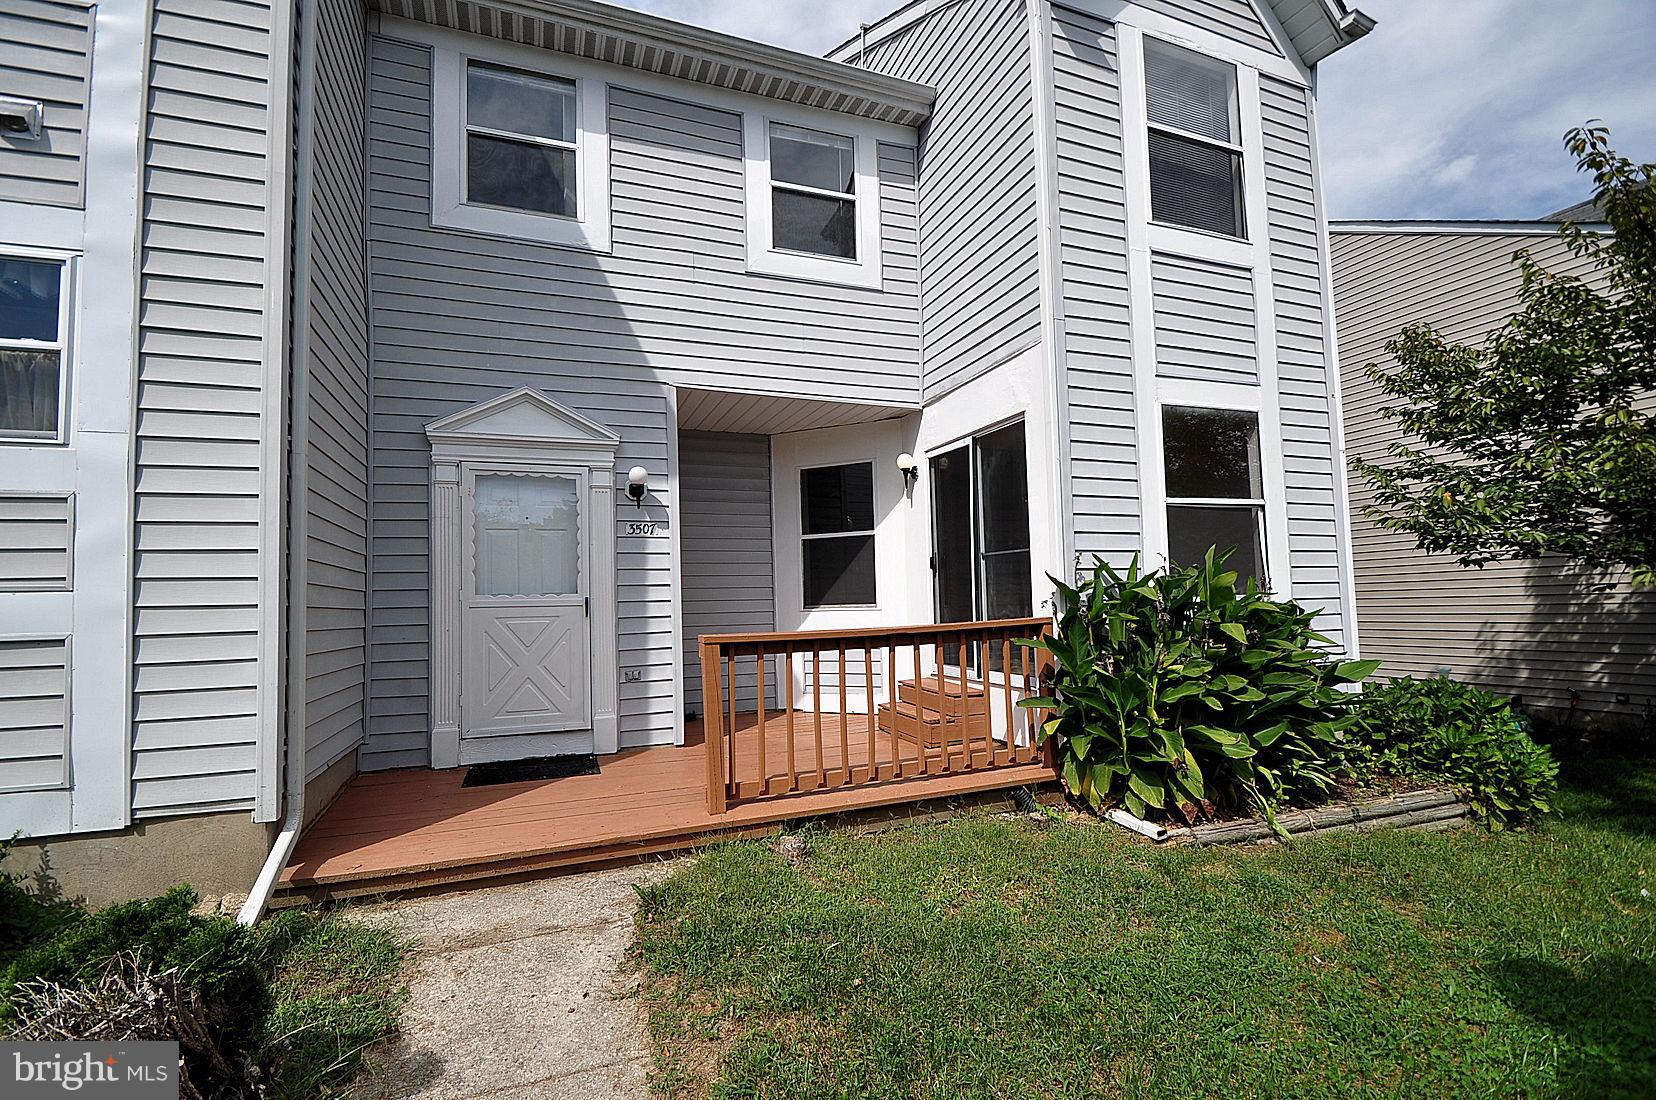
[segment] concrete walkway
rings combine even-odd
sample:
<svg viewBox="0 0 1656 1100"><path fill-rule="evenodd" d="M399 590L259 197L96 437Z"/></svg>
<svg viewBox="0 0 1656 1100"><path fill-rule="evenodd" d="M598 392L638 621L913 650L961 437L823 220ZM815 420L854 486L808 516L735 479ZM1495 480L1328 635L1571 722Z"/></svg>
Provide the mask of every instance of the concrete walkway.
<svg viewBox="0 0 1656 1100"><path fill-rule="evenodd" d="M354 1095L381 1100L415 1097L430 1100L488 1097L492 1100L606 1098L647 1100L650 1056L642 1018L623 969L636 903L635 885L665 877L671 865L657 863L367 907L359 914L392 922L415 941L415 964L401 1038L377 1059L379 1067Z"/></svg>

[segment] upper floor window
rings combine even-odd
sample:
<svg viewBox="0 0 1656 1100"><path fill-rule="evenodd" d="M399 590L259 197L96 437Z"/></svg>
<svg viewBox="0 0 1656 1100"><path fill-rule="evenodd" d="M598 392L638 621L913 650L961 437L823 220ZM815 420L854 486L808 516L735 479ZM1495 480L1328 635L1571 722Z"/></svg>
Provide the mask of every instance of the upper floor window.
<svg viewBox="0 0 1656 1100"><path fill-rule="evenodd" d="M610 247L609 175L605 83L572 59L545 60L540 51L523 52L504 42L484 56L469 56L461 49L439 44L433 52L432 222L434 226L603 251Z"/></svg>
<svg viewBox="0 0 1656 1100"><path fill-rule="evenodd" d="M857 259L855 141L849 137L774 123L769 128L773 248L777 249L853 260Z"/></svg>
<svg viewBox="0 0 1656 1100"><path fill-rule="evenodd" d="M874 140L868 136L847 134L749 114L743 119L747 162L748 268L765 273L876 288L881 287L879 208L879 187Z"/></svg>
<svg viewBox="0 0 1656 1100"><path fill-rule="evenodd" d="M1197 408L1168 405L1162 411L1167 507L1168 555L1174 565L1197 565L1212 547L1222 552L1234 548L1229 564L1243 582L1254 577L1262 588L1268 587L1265 534L1266 510L1257 413L1248 410Z"/></svg>
<svg viewBox="0 0 1656 1100"><path fill-rule="evenodd" d="M466 147L465 202L570 218L578 215L576 82L533 75L469 60L466 79Z"/></svg>
<svg viewBox="0 0 1656 1100"><path fill-rule="evenodd" d="M61 260L0 256L0 441L57 442L64 438L66 339L68 316L67 264Z"/></svg>
<svg viewBox="0 0 1656 1100"><path fill-rule="evenodd" d="M1158 222L1240 238L1246 237L1243 204L1242 151L1240 143L1237 76L1235 66L1146 36L1143 42L1152 219Z"/></svg>

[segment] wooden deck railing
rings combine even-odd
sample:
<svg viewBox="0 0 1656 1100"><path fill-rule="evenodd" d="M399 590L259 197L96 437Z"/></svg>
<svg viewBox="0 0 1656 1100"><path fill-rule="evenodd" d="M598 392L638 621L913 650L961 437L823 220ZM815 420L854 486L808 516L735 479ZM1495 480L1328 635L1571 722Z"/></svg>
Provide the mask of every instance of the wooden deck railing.
<svg viewBox="0 0 1656 1100"><path fill-rule="evenodd" d="M722 815L732 803L808 791L1036 763L1045 758L1032 737L1040 715L1015 705L1020 699L1037 695L1045 654L1014 643L1051 631L1050 619L1030 618L967 623L781 633L701 635L700 648L709 812Z"/></svg>

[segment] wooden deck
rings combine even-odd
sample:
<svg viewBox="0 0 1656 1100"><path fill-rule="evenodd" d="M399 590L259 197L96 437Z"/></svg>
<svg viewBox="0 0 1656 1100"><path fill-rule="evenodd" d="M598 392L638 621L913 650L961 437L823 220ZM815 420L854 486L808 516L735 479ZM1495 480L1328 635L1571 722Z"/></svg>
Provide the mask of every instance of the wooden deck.
<svg viewBox="0 0 1656 1100"><path fill-rule="evenodd" d="M380 894L475 880L557 871L689 848L723 837L764 834L791 820L970 795L1051 781L1053 773L1043 764L1009 764L989 769L981 752L975 769L937 774L941 761L932 749L928 776L869 783L866 716L854 716L847 744L854 786L836 787L842 776L837 714L823 717L835 735L824 740L823 788L736 803L723 816L708 813L707 770L699 723L689 723L685 746L637 749L599 758L601 774L469 788L461 787L467 769L410 769L357 775L302 839L282 877L278 901ZM873 752L882 773L891 771L891 740L880 735ZM902 740L897 749L907 771L918 770L918 747ZM743 779L759 779L754 753L735 761ZM740 734L757 737L757 715L739 715ZM964 766L963 750L955 746L954 768Z"/></svg>

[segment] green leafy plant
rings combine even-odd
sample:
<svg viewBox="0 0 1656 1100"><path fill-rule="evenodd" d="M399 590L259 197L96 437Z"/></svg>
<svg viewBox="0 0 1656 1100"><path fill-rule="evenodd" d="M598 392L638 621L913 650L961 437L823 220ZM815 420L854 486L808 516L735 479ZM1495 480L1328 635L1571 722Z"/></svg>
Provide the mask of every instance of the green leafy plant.
<svg viewBox="0 0 1656 1100"><path fill-rule="evenodd" d="M1349 695L1337 687L1372 674L1379 662L1336 662L1329 653L1330 641L1312 630L1313 614L1261 593L1252 579L1239 591L1236 572L1224 568L1229 555L1210 552L1200 566L1141 574L1135 561L1123 574L1100 560L1080 589L1055 580L1062 610L1054 635L1025 644L1045 649L1054 659L1048 693L1022 705L1049 711L1037 737L1054 740L1062 776L1070 793L1097 809L1119 803L1138 816L1156 815L1191 820L1251 806L1272 822L1278 805L1324 797L1336 784L1328 762L1340 758L1344 731L1352 724Z"/></svg>
<svg viewBox="0 0 1656 1100"><path fill-rule="evenodd" d="M1462 791L1473 811L1496 830L1550 811L1556 794L1558 768L1549 750L1532 739L1528 720L1506 700L1487 691L1442 676L1430 679L1394 679L1384 686L1372 686L1363 693L1349 741L1353 771L1445 782Z"/></svg>
<svg viewBox="0 0 1656 1100"><path fill-rule="evenodd" d="M0 973L19 953L50 938L64 928L80 919L84 912L74 902L46 889L30 889L25 877L0 867ZM0 862L4 862L18 838L0 841Z"/></svg>

